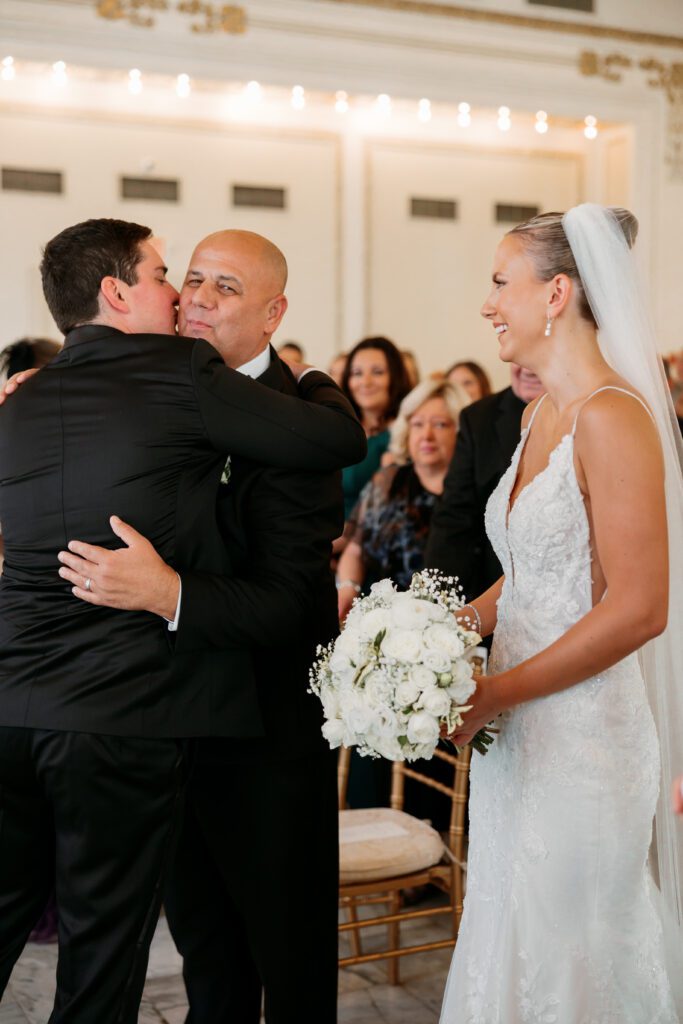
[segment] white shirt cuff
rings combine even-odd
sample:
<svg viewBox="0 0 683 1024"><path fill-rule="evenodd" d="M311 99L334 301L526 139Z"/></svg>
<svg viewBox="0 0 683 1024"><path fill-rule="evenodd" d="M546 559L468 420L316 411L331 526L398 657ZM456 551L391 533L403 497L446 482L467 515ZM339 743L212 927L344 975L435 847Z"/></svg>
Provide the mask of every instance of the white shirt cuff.
<svg viewBox="0 0 683 1024"><path fill-rule="evenodd" d="M179 623L182 595L182 579L178 573L179 589L176 610L174 619L172 621L166 620L168 623L168 631L177 631Z"/></svg>

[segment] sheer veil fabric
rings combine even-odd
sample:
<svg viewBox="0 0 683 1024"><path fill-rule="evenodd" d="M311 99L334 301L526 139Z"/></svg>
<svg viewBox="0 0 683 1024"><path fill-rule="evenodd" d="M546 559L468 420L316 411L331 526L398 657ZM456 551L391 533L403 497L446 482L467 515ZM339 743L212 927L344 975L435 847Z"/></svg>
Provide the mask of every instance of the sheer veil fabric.
<svg viewBox="0 0 683 1024"><path fill-rule="evenodd" d="M659 431L664 456L669 548L669 616L666 631L643 648L639 656L661 748L662 781L656 817L653 856L670 932L667 942L669 955L680 967L683 956L683 840L670 806L671 781L683 770L683 448L671 398L657 348L656 335L636 263L614 210L597 204L581 204L566 213L562 222L597 326L600 349L607 362L642 395L652 411Z"/></svg>

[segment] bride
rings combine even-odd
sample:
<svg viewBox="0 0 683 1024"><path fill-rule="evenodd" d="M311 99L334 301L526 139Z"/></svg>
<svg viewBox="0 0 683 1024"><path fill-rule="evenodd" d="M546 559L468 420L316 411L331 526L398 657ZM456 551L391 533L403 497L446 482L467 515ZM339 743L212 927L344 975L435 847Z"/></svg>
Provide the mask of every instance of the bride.
<svg viewBox="0 0 683 1024"><path fill-rule="evenodd" d="M564 214L542 214L508 233L496 251L492 289L481 311L497 332L501 356L538 374L547 392L526 409L519 448L487 507L485 525L506 575L458 615L477 620L484 635L494 633L489 675L481 681L464 728L452 738L460 745L499 714L500 733L485 757L472 753L467 897L442 1011L443 1024L678 1024L683 1005L673 989L680 979L682 854L668 797L675 768L683 766L681 555L683 551L683 492L679 446L630 249L638 224L629 212L585 204ZM658 811L652 875L648 859L660 787L665 794Z"/></svg>

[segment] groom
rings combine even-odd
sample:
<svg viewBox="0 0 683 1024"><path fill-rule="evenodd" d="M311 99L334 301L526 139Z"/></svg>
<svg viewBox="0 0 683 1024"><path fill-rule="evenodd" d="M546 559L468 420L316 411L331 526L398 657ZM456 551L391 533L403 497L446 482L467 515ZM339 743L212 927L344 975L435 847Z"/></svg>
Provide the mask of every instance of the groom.
<svg viewBox="0 0 683 1024"><path fill-rule="evenodd" d="M336 1018L337 816L334 757L321 739L321 708L307 692L307 676L317 643L326 642L337 630L335 591L329 569L330 548L343 517L338 475L291 473L233 457L218 503L218 518L236 576L216 576L179 569L182 582L180 608L168 569L143 537L123 523L115 527L128 546L115 552L76 543L70 547L88 558L65 552L63 573L89 603L150 609L176 621L176 651L199 655L203 648L212 647L217 657L230 657L230 649L251 650L266 739L201 740L197 743L185 822L165 902L172 933L182 954L192 1022L199 1024L258 1022L263 988L267 1020L331 1024ZM271 330L254 312L273 285L268 276L268 242L248 232L224 231L205 239L194 252L180 299L180 331L210 341L226 362L278 391L290 394L297 391L291 374L269 345ZM86 578L92 579L92 592L82 589Z"/></svg>
<svg viewBox="0 0 683 1024"><path fill-rule="evenodd" d="M0 588L0 991L4 986L55 875L60 913L60 953L53 1024L131 1024L136 1020L148 949L161 894L160 879L170 851L183 771L181 738L201 735L257 737L265 732L247 657L240 652L193 651L193 637L171 657L173 640L161 618L139 611L112 611L77 602L53 569L56 553L76 533L108 545L108 515L115 509L143 526L166 559L165 582L180 590L173 564L229 576L233 569L216 527L212 501L226 450L286 466L332 468L362 456L362 434L339 393L314 372L304 379L304 394L318 393L319 407L269 392L220 364L206 343L163 336L173 329L175 294L145 228L118 221L91 221L62 233L46 249L43 266L46 294L57 323L67 334L63 353L2 410L0 438L0 509L8 552ZM284 297L270 294L264 316L279 323ZM98 592L95 576L80 580L87 595Z"/></svg>

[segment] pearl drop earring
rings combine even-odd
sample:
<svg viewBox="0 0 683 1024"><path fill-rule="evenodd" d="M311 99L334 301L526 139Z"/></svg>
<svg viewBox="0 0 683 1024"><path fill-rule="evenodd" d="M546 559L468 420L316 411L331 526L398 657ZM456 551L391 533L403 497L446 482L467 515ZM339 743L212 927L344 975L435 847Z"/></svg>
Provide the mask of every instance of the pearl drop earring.
<svg viewBox="0 0 683 1024"><path fill-rule="evenodd" d="M552 327L553 323L551 317L547 314L546 324L544 333L545 337L551 337Z"/></svg>

